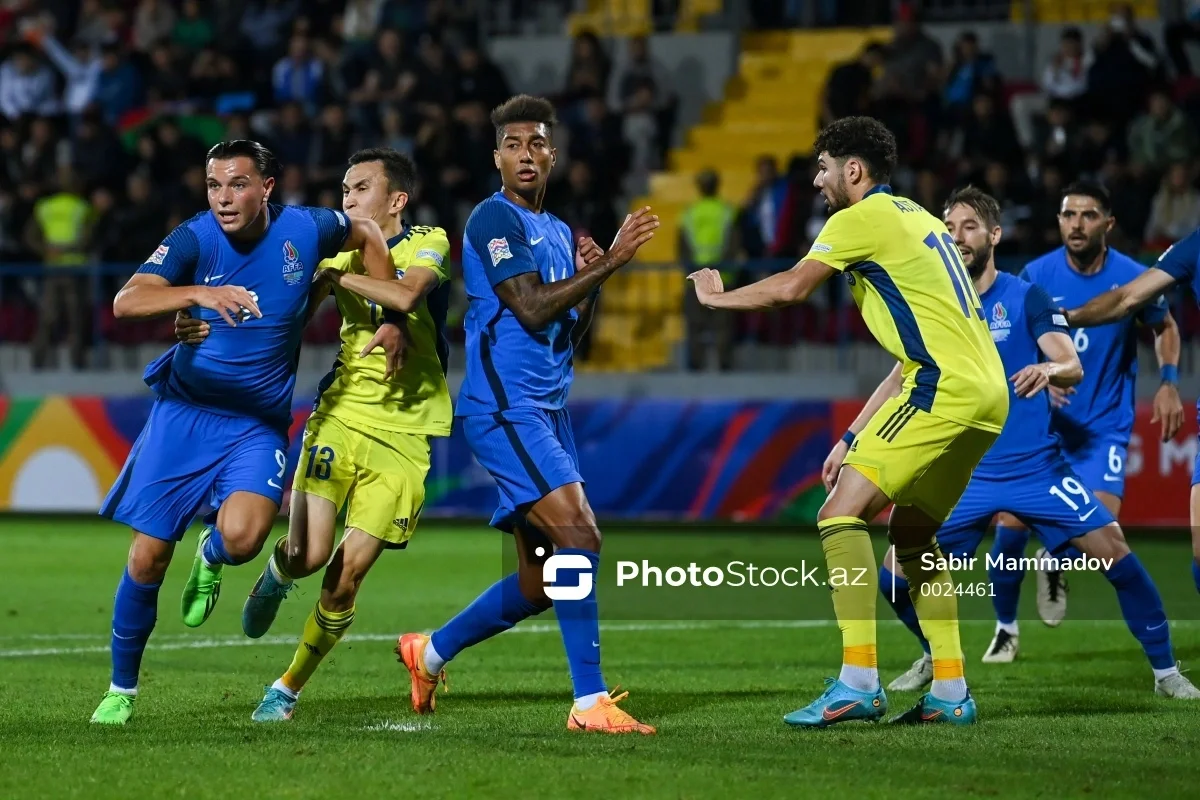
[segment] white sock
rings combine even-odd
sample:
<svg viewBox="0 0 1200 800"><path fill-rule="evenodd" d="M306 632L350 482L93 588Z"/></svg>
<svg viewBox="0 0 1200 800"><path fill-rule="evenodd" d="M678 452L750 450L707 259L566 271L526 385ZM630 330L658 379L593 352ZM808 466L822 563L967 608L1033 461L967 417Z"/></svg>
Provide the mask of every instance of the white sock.
<svg viewBox="0 0 1200 800"><path fill-rule="evenodd" d="M431 638L427 643L424 649L423 657L425 669L430 675L435 676L441 673L447 661L441 657L433 646Z"/></svg>
<svg viewBox="0 0 1200 800"><path fill-rule="evenodd" d="M281 692L294 701L298 699L298 693L289 688L281 679L278 679L273 683L271 688Z"/></svg>
<svg viewBox="0 0 1200 800"><path fill-rule="evenodd" d="M862 667L842 664L839 681L853 689L864 692L876 691L880 688L880 684L877 667Z"/></svg>
<svg viewBox="0 0 1200 800"><path fill-rule="evenodd" d="M1178 665L1177 665L1164 669L1152 669L1156 682L1179 672Z"/></svg>
<svg viewBox="0 0 1200 800"><path fill-rule="evenodd" d="M1004 631L1014 637L1019 635L1018 623L1015 621L1011 623L1005 623L997 622L996 627L996 632Z"/></svg>
<svg viewBox="0 0 1200 800"><path fill-rule="evenodd" d="M136 697L138 693L137 687L129 688L118 687L116 684L110 683L109 691L115 693L121 694L133 697Z"/></svg>
<svg viewBox="0 0 1200 800"><path fill-rule="evenodd" d="M950 702L963 702L967 696L967 685L963 676L951 679L937 680L932 681L931 693L935 698Z"/></svg>
<svg viewBox="0 0 1200 800"><path fill-rule="evenodd" d="M575 699L575 706L581 711L586 711L595 706L599 699L608 696L608 693L603 691Z"/></svg>
<svg viewBox="0 0 1200 800"><path fill-rule="evenodd" d="M289 579L285 580L275 563L275 558L273 554L268 561L268 569L270 572L271 576L278 584L285 585L289 585L293 582Z"/></svg>

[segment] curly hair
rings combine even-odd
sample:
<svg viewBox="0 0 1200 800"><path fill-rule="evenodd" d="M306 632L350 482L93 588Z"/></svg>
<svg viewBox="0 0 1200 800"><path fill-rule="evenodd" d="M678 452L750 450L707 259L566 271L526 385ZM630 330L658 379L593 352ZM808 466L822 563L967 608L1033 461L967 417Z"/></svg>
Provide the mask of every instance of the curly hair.
<svg viewBox="0 0 1200 800"><path fill-rule="evenodd" d="M998 201L993 197L975 186L970 185L954 191L947 199L944 206L944 214L949 213L956 205L964 205L972 209L978 216L986 228L992 230L1000 225L1001 210Z"/></svg>
<svg viewBox="0 0 1200 800"><path fill-rule="evenodd" d="M852 157L861 160L866 167L868 176L877 183L887 183L897 162L897 147L895 137L881 122L871 117L855 116L836 120L821 131L814 146L814 151L819 154L824 153L839 161Z"/></svg>
<svg viewBox="0 0 1200 800"><path fill-rule="evenodd" d="M521 94L513 97L496 107L491 113L491 121L495 128L498 145L503 137L504 129L508 124L520 122L531 122L543 124L547 127L547 132L551 133L558 122L553 104L548 99Z"/></svg>

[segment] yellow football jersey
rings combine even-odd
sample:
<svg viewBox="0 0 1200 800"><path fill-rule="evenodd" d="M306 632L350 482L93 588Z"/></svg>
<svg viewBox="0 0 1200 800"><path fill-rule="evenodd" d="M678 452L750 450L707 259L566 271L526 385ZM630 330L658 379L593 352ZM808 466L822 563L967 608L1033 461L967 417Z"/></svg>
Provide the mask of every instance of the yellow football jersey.
<svg viewBox="0 0 1200 800"><path fill-rule="evenodd" d="M830 216L806 257L846 274L854 298L870 331L881 345L903 364L903 387L900 399L922 410L969 427L1000 432L1009 410L1007 379L971 279L943 222L913 201L893 195L886 185L870 191L861 201Z"/></svg>
<svg viewBox="0 0 1200 800"><path fill-rule="evenodd" d="M449 436L453 417L452 403L445 375L449 347L444 332L449 302L449 244L445 230L435 227L406 227L402 233L388 241L399 278L410 267L423 267L436 273L440 283L408 317L409 346L403 368L389 380L384 379L386 363L381 349L362 358L358 355L375 334L383 319L384 308L356 294L335 285L333 292L342 318L340 354L331 371L325 376L318 389L317 410L346 422L355 422L386 431ZM366 274L360 254L355 250L321 262L320 267Z"/></svg>

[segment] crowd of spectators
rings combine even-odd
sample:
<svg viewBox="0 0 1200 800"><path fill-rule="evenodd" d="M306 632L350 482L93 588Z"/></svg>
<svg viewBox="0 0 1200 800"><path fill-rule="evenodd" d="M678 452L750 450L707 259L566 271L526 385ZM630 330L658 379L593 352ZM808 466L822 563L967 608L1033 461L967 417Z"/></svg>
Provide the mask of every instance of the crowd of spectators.
<svg viewBox="0 0 1200 800"><path fill-rule="evenodd" d="M23 295L30 308L0 315L0 339L27 338L35 316L46 325L89 315L86 280L47 298L34 281L16 277L16 264L140 263L172 227L206 208L203 158L207 145L224 138L255 138L274 149L280 164L275 201L338 207L346 159L357 147L386 145L411 155L419 167L419 187L410 200L407 222L445 226L456 243L470 208L499 187L489 111L512 93L509 79L477 41L477 2L448 0L93 0L58 3L5 0L0 2L0 258L0 289L5 307ZM555 98L562 124L556 136L561 158L547 203L577 231L607 242L615 234L621 198L663 162L674 118L673 94L645 39L630 40L628 66L615 75L611 57L598 37L587 33L575 39L564 86ZM86 361L80 340L91 324L82 323L70 337L74 362ZM40 366L50 357L48 332L36 338L35 361ZM112 292L125 276L116 274L99 293Z"/></svg>

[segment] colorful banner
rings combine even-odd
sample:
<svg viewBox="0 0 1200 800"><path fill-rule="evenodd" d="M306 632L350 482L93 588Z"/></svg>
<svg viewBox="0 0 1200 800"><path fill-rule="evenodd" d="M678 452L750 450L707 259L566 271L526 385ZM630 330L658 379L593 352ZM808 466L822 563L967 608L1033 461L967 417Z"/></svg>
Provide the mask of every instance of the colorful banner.
<svg viewBox="0 0 1200 800"><path fill-rule="evenodd" d="M860 402L740 402L736 401L612 400L571 404L573 427L590 503L600 516L653 519L812 522L824 497L819 471L832 441L844 431L862 406ZM148 414L151 398L52 397L0 399L0 511L95 512L117 475ZM1130 525L1186 525L1191 470L1197 447L1195 419L1189 413L1186 428L1171 442L1161 444L1148 407L1140 409L1127 460L1127 488L1122 520ZM495 509L496 491L490 476L475 462L457 427L451 438L434 440L432 468L427 487L427 515L485 517ZM290 460L293 468L299 455L299 434L311 405L306 402L295 407Z"/></svg>

